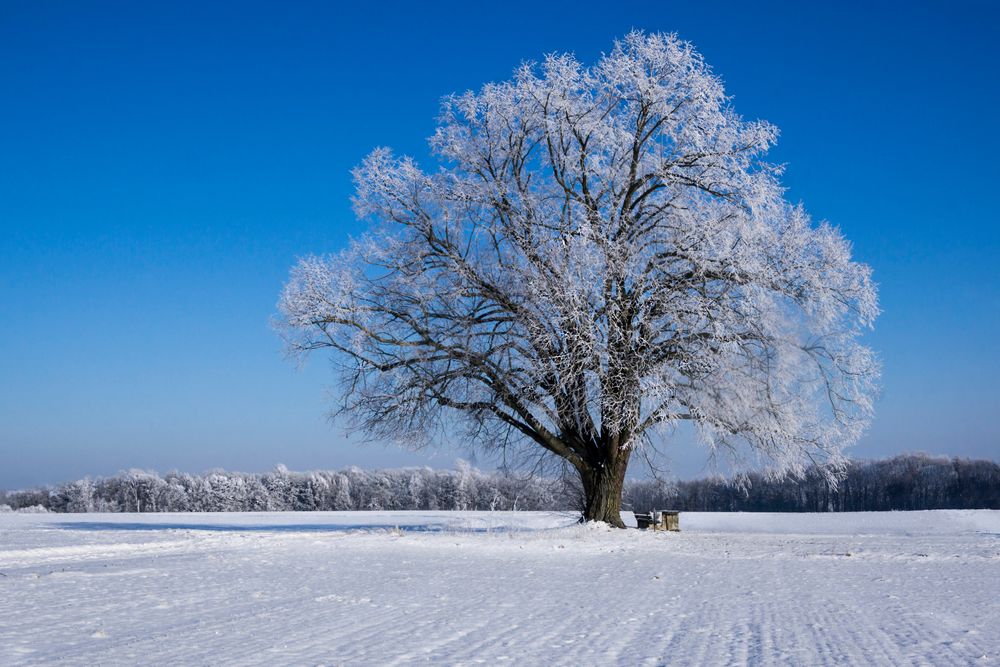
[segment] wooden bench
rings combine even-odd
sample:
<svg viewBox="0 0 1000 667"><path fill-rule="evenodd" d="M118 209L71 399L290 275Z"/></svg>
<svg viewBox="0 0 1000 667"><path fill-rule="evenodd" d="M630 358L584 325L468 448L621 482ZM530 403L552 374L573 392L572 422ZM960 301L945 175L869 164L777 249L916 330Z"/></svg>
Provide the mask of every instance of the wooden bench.
<svg viewBox="0 0 1000 667"><path fill-rule="evenodd" d="M679 511L659 511L655 510L647 513L634 512L638 529L649 529L667 531L679 531Z"/></svg>

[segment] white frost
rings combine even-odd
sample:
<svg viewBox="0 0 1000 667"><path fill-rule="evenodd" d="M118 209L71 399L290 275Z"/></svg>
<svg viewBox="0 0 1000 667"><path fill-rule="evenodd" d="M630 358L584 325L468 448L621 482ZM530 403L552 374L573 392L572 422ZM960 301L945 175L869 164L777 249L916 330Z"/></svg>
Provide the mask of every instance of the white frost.
<svg viewBox="0 0 1000 667"><path fill-rule="evenodd" d="M427 171L384 148L374 151L355 171L357 214L371 223L371 231L337 256L305 258L294 268L280 303L283 329L293 350L330 349L340 367L346 413L373 435L421 444L432 442L444 419L458 418L471 440L502 447L527 441L565 459L584 474L606 465L627 466L628 452L682 420L693 422L711 452L727 456L738 470L762 465L799 474L810 461L842 465L842 449L856 441L870 419L879 370L876 358L857 339L879 313L870 268L851 259L850 245L833 226L812 223L803 208L786 202L777 167L763 160L778 131L766 122L747 122L734 112L719 80L690 44L670 35L634 32L591 67L563 54L520 68L512 80L446 99L431 145L439 164Z"/></svg>

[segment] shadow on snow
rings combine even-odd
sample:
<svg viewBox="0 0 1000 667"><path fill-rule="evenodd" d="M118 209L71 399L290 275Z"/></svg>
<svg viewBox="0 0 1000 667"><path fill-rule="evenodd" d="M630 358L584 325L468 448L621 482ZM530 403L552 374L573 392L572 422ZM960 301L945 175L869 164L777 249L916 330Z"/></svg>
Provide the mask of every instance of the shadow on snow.
<svg viewBox="0 0 1000 667"><path fill-rule="evenodd" d="M398 524L375 523L365 524L230 524L223 523L136 522L65 521L53 524L53 527L65 530L96 531L152 531L175 530L221 532L368 532L372 531L387 532L397 530L403 532L441 532L468 533L509 532L537 532L542 529L512 526L464 526L440 523Z"/></svg>

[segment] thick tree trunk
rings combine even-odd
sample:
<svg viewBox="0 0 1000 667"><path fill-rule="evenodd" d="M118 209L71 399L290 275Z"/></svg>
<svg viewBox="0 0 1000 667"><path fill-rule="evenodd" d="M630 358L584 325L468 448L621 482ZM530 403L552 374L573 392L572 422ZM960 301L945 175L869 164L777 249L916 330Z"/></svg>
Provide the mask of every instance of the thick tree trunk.
<svg viewBox="0 0 1000 667"><path fill-rule="evenodd" d="M623 455L619 460L613 463L608 463L581 473L585 500L584 510L582 520L587 521L601 521L620 528L625 527L620 515L624 477L627 464L627 456Z"/></svg>

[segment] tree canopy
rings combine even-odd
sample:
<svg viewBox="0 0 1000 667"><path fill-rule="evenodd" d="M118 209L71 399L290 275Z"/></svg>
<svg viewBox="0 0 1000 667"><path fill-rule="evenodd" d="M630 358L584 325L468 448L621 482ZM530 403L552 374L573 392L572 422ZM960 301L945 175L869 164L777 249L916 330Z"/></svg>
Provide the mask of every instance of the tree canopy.
<svg viewBox="0 0 1000 667"><path fill-rule="evenodd" d="M370 231L336 255L305 257L294 267L280 302L281 327L293 351L332 350L343 382L343 411L372 436L422 445L440 426L461 427L471 441L493 448L531 444L569 463L579 474L589 501L584 516L617 524L622 482L632 451L667 435L679 421L693 424L706 448L742 469L762 464L777 473L798 473L817 461L833 472L870 420L878 375L878 360L858 339L879 313L870 268L851 259L851 247L835 227L813 223L802 206L785 201L779 167L763 160L778 131L768 123L745 121L734 111L720 81L691 44L672 35L633 32L590 67L563 53L520 67L511 80L445 98L437 130L429 142L438 164L429 171L383 147L372 152L354 172L356 214L370 223Z"/></svg>

